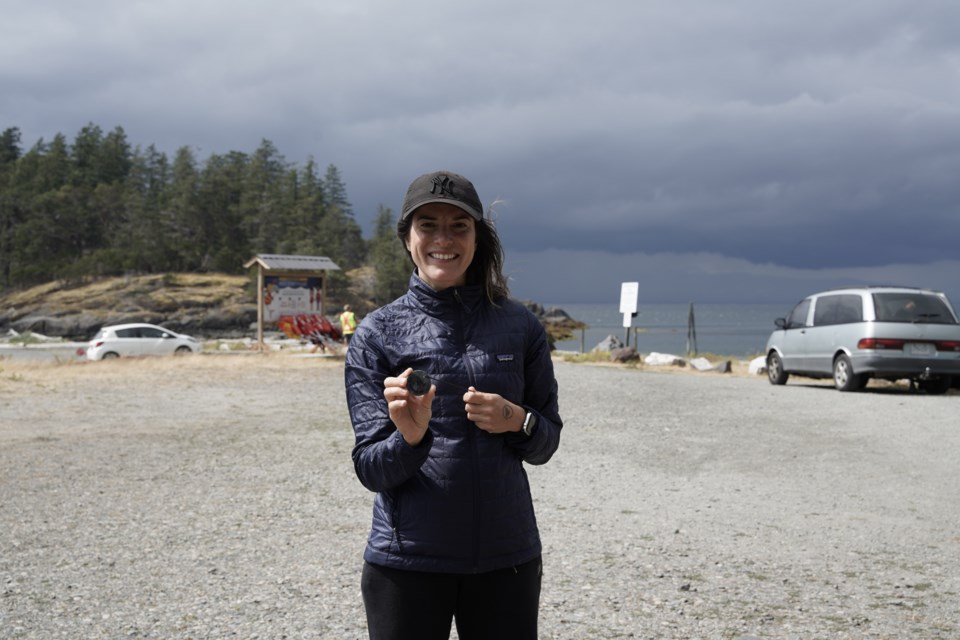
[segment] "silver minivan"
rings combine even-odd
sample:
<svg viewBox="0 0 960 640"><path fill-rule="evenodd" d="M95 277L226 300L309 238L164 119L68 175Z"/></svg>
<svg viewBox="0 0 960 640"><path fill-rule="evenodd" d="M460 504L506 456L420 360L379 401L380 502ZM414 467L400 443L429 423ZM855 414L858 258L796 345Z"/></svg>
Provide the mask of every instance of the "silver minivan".
<svg viewBox="0 0 960 640"><path fill-rule="evenodd" d="M818 378L833 378L836 388L842 391L855 391L863 388L870 378L893 380L905 379L928 393L943 394L951 388L953 376L960 381L960 321L945 294L927 289L896 287L864 287L833 290L814 294L800 301L786 317L775 319L776 330L770 335L765 349L768 377L771 384L784 385L790 375Z"/></svg>

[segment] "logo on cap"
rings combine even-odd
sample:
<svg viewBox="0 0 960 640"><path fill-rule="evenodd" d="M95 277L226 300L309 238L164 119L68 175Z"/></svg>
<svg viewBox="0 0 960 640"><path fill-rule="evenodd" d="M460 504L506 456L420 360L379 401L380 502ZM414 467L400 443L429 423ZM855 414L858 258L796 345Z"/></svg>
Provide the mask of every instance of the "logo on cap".
<svg viewBox="0 0 960 640"><path fill-rule="evenodd" d="M430 193L444 197L456 198L454 191L456 185L454 181L445 175L437 175L432 180L432 187Z"/></svg>

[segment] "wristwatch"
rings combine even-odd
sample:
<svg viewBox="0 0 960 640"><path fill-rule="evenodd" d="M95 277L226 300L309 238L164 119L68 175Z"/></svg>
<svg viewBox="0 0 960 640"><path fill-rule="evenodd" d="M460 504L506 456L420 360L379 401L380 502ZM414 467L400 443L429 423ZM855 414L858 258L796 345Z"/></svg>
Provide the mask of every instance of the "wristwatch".
<svg viewBox="0 0 960 640"><path fill-rule="evenodd" d="M536 416L533 412L527 411L521 430L526 436L530 436L536 424L537 420Z"/></svg>

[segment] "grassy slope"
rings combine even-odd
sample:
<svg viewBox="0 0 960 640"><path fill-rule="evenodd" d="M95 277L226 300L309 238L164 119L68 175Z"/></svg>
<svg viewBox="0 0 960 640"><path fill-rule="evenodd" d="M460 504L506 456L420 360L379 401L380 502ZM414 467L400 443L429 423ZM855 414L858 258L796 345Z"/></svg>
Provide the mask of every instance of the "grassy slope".
<svg viewBox="0 0 960 640"><path fill-rule="evenodd" d="M220 274L175 273L170 274L105 278L78 284L57 281L0 295L0 310L9 312L16 309L16 316L29 314L60 316L84 313L96 315L138 309L166 313L183 308L219 308L255 304L256 298L249 277Z"/></svg>

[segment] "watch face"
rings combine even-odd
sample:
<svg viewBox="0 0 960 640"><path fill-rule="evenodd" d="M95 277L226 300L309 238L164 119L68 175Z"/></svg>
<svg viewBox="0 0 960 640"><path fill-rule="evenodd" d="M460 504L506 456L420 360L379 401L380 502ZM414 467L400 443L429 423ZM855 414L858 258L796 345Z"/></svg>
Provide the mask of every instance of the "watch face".
<svg viewBox="0 0 960 640"><path fill-rule="evenodd" d="M527 436L531 435L534 426L536 422L536 416L532 412L528 412L526 416L523 425L522 430Z"/></svg>

